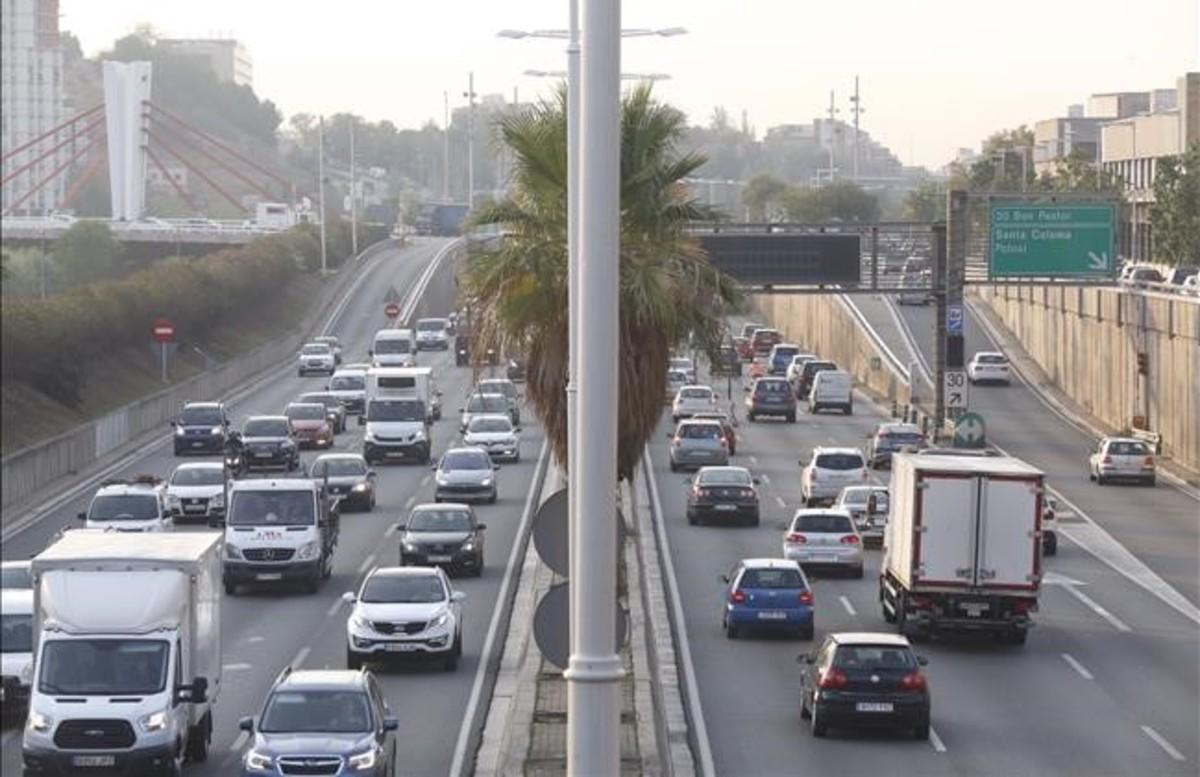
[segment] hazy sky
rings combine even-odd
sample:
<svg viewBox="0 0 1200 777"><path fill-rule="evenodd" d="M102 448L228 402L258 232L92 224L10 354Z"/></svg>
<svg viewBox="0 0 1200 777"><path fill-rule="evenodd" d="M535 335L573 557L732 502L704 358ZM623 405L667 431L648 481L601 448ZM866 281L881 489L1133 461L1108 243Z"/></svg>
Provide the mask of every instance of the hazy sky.
<svg viewBox="0 0 1200 777"><path fill-rule="evenodd" d="M625 27L686 27L688 35L669 39L628 39L623 48L625 71L669 73L673 79L657 84L658 93L703 124L719 104L738 122L743 108L760 135L771 125L809 121L827 111L830 89L836 90L836 105L846 119L855 75L860 75L864 128L908 162L937 168L961 146L975 147L992 130L1065 114L1066 104L1084 101L1089 93L1173 86L1177 75L1200 68L1200 0L832 0L626 0L623 11ZM497 30L565 27L568 0L202 0L61 0L62 27L77 35L90 56L145 21L167 36L232 35L246 43L254 60L256 93L274 101L284 113L346 111L408 127L442 117L443 91L450 90L452 104L462 103L469 70L475 71L477 94L520 91L522 99L549 88L551 82L521 75L525 69L559 70L564 67L563 43L498 39Z"/></svg>

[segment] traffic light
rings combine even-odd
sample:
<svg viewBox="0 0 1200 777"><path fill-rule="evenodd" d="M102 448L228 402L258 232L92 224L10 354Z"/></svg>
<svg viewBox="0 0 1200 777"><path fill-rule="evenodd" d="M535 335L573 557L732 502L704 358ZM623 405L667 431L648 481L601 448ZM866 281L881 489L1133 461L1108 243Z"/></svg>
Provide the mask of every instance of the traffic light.
<svg viewBox="0 0 1200 777"><path fill-rule="evenodd" d="M1144 352L1139 352L1137 355L1137 371L1139 375L1149 375L1149 369L1148 354Z"/></svg>

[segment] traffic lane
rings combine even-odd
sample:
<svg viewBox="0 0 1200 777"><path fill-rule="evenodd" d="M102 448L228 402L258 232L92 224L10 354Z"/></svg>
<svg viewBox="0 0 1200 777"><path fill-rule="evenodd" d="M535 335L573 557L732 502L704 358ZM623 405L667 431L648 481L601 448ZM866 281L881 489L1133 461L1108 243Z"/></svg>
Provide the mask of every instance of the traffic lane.
<svg viewBox="0 0 1200 777"><path fill-rule="evenodd" d="M784 741L795 739L791 725L799 726L795 690L778 682L786 671L797 677L792 644L783 641L774 663L759 653L781 641L762 641L751 654L739 651L714 664L704 653L729 653L719 627L722 588L714 577L744 555L779 556L780 531L764 534L760 531L687 528L682 519L683 502L680 476L665 472L659 460L658 477L674 548L677 570L681 590L704 591L706 578L715 595L709 603L702 594L685 603L685 615L699 671L705 678L720 678L720 684L701 688L710 731L720 731L729 748L713 746L719 763L753 774L785 773L796 758L829 758L830 768L844 769L844 752L820 744L820 754L792 750L757 734L778 727L778 716L785 715ZM935 695L934 727L952 754L953 768L943 769L940 762L915 762L905 753L913 774L956 772L1007 774L1034 773L1066 751L1059 770L1077 771L1089 760L1074 753L1090 745L1083 730L1073 747L1055 732L1062 721L1093 717L1090 711L1061 702L1073 696L1066 688L1055 693L1053 700L1040 700L1041 694L1065 678L1057 639L1040 626L1021 656L992 644L955 643L923 645L918 648L935 659L930 671ZM877 595L878 551L867 552L869 570L864 582L819 577L812 579L817 603L817 638L833 629L895 630L880 617ZM1097 756L1092 773L1104 773L1115 764L1132 765L1123 752L1144 753L1148 743L1138 729L1112 706L1099 719L1121 729L1114 752ZM765 427L753 427L740 446L771 470L770 462L785 461L797 447L790 434L764 436ZM793 479L776 476L767 487L788 504L799 503L799 488ZM1112 631L1106 623L1093 616L1078 621L1088 643ZM1024 761L1007 754L1013 741L1039 741L1038 754L1032 759L1022 745ZM828 435L799 423L794 428L804 448ZM728 698L754 699L757 713L747 721L743 706L726 710ZM893 751L880 763L866 766L863 773L891 772ZM988 702L955 710L959 699L972 699L982 693ZM757 678L744 668L765 666L772 670ZM991 743L1000 738L995 752L974 742L979 737ZM986 671L992 687L979 689L980 671ZM1028 723L1030 704L1044 711ZM871 743L909 745L886 737ZM1019 721L997 732L996 721ZM710 559L695 572L695 559ZM852 734L849 740L857 745L864 736ZM1026 666L1033 657L1040 660L1035 667ZM961 675L948 686L946 676ZM1072 599L1064 607L1079 607Z"/></svg>
<svg viewBox="0 0 1200 777"><path fill-rule="evenodd" d="M433 243L390 252L391 256L381 257L371 269L369 277L360 285L331 328L332 333L350 332L354 339L347 338L348 348L367 347L360 345L373 333L378 311L373 299L381 285L391 283L404 288L411 287L422 269L442 243ZM302 392L322 389L326 379L319 377L297 378L294 365L288 365L260 384L256 391L229 406L237 426L246 415L281 412L286 404ZM95 489L88 491L4 542L0 554L5 559L29 558L42 550L62 528L79 526L76 514L87 509ZM161 445L132 461L113 476L126 478L141 474L169 475L177 464L184 461L216 460L216 457L173 457L170 450L170 428L165 427ZM344 435L339 435L335 449L343 444Z"/></svg>
<svg viewBox="0 0 1200 777"><path fill-rule="evenodd" d="M1164 484L1151 488L1136 486L1098 486L1087 478L1088 455L1094 450L1095 441L1050 411L1029 389L1017 379L1009 386L971 386L969 407L986 418L988 439L1012 455L1032 463L1046 473L1050 485L1080 507L1086 514L1194 604L1200 604L1200 558L1195 551L1200 545L1200 513L1196 500L1179 490ZM912 329L919 345L930 363L935 312L931 309L906 307L899 309ZM966 331L966 349L969 355L981 350L995 350L972 313Z"/></svg>

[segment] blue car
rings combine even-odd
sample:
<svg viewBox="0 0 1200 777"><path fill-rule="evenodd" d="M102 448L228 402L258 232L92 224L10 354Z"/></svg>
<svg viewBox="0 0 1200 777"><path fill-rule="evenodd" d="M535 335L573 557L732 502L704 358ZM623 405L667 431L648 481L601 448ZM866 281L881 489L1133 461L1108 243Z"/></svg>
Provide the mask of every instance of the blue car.
<svg viewBox="0 0 1200 777"><path fill-rule="evenodd" d="M773 347L769 357L769 373L772 375L784 375L792 361L792 357L801 353L801 349L798 345L792 344L778 344Z"/></svg>
<svg viewBox="0 0 1200 777"><path fill-rule="evenodd" d="M742 559L727 575L722 575L720 579L727 584L723 625L728 638L735 639L746 629L796 632L804 639L812 639L814 634L814 597L805 575L798 562L777 558Z"/></svg>

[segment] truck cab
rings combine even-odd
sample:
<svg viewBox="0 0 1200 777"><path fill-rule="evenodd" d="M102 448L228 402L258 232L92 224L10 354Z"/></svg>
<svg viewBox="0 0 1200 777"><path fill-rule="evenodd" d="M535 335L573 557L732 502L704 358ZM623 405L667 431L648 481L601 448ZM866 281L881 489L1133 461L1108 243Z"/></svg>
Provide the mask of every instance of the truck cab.
<svg viewBox="0 0 1200 777"><path fill-rule="evenodd" d="M77 514L77 518L89 529L106 529L123 532L155 532L170 529L173 524L173 515L167 508L165 496L165 485L160 478L150 475L140 475L130 479L110 479L103 482L91 501L88 510Z"/></svg>
<svg viewBox="0 0 1200 777"><path fill-rule="evenodd" d="M236 595L240 584L300 582L309 593L315 593L331 574L340 521L338 502L321 483L306 478L241 479L231 484L227 501L227 515L224 524L225 549L222 572L223 584L227 595Z"/></svg>
<svg viewBox="0 0 1200 777"><path fill-rule="evenodd" d="M372 347L369 351L374 366L381 367L406 367L413 366L415 357L416 341L412 329L395 329L390 328L379 330L375 335Z"/></svg>
<svg viewBox="0 0 1200 777"><path fill-rule="evenodd" d="M372 398L368 400L366 414L360 418L360 425L365 425L363 456L369 465L379 461L411 459L423 464L429 464L431 453L431 433L430 415L423 401L413 398Z"/></svg>

